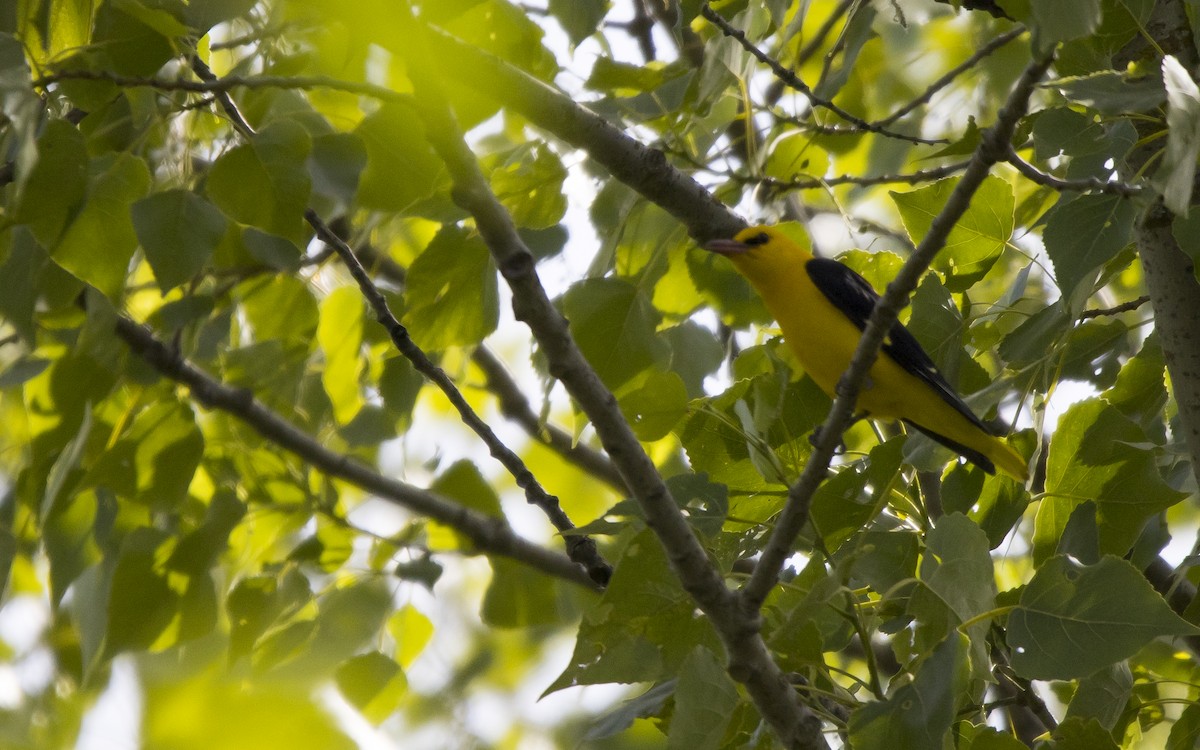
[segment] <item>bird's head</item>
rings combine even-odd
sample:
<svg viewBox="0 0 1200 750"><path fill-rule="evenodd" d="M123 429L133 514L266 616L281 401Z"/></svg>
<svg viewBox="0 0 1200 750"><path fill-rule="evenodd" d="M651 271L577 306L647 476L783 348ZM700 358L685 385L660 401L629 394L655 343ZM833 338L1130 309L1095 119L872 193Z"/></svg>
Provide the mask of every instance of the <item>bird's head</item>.
<svg viewBox="0 0 1200 750"><path fill-rule="evenodd" d="M731 239L711 240L703 246L706 250L728 257L739 271L753 281L759 278L769 278L783 268L801 266L813 257L809 249L775 226L753 226L741 231Z"/></svg>

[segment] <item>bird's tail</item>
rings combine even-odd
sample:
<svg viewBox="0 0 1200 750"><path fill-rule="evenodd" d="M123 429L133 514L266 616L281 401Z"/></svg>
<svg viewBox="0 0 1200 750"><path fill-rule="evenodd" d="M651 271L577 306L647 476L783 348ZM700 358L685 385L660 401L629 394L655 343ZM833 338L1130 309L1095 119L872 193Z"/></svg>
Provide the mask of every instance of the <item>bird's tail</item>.
<svg viewBox="0 0 1200 750"><path fill-rule="evenodd" d="M1028 462L1001 438L994 438L988 452L988 456L1000 470L1021 482L1026 482L1029 478Z"/></svg>

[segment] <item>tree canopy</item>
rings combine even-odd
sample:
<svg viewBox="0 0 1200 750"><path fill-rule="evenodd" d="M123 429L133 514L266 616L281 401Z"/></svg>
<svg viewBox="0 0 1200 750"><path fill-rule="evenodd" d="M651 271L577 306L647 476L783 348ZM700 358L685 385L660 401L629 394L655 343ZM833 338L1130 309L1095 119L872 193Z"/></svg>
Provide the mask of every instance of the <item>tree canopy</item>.
<svg viewBox="0 0 1200 750"><path fill-rule="evenodd" d="M88 747L110 720L145 748L428 746L1063 750L1200 747L1200 544L1196 468L1200 463L1200 226L1192 215L1200 134L1196 0L549 0L548 5L492 0L22 0L0 6L0 643L0 744L11 748ZM861 273L882 293L836 400L824 394L790 356L764 304L731 265L699 245L769 222ZM894 321L903 321L953 385L1033 466L1030 482L989 475L903 425L852 419L855 396Z"/></svg>

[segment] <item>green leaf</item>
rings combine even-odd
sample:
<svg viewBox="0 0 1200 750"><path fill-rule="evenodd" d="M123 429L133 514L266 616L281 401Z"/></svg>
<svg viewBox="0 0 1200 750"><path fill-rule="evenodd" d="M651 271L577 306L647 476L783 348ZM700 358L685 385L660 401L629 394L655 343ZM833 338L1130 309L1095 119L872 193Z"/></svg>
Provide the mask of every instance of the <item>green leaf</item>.
<svg viewBox="0 0 1200 750"><path fill-rule="evenodd" d="M390 616L387 623L387 630L396 643L395 653L397 662L404 668L409 668L428 644L433 636L434 628L432 621L425 615L410 604L406 604Z"/></svg>
<svg viewBox="0 0 1200 750"><path fill-rule="evenodd" d="M1012 667L1021 676L1032 679L1078 679L1131 656L1153 639L1165 636L1198 634L1200 630L1177 616L1137 569L1124 560L1107 555L1096 565L1084 566L1065 556L1055 556L1043 564L1022 592L1019 604L1009 615L1008 643L1013 649Z"/></svg>
<svg viewBox="0 0 1200 750"><path fill-rule="evenodd" d="M1055 43L1087 36L1096 30L1100 23L1102 17L1100 0L1057 0L1052 4L1032 2L1034 27L1041 48L1046 49L1052 48Z"/></svg>
<svg viewBox="0 0 1200 750"><path fill-rule="evenodd" d="M558 71L557 60L542 43L544 32L523 9L503 0L483 0L472 3L470 8L441 25L443 29L467 43L492 54L544 81L550 81Z"/></svg>
<svg viewBox="0 0 1200 750"><path fill-rule="evenodd" d="M1078 687L1067 708L1066 718L1077 717L1084 719L1095 718L1103 727L1111 732L1127 709L1132 693L1134 681L1129 665L1124 662L1119 662L1083 678L1078 682Z"/></svg>
<svg viewBox="0 0 1200 750"><path fill-rule="evenodd" d="M330 293L321 304L317 340L325 356L325 366L321 373L322 384L332 404L336 421L341 425L346 425L356 416L365 403L362 393L361 379L365 364L361 351L364 322L364 302L358 287L342 286Z"/></svg>
<svg viewBox="0 0 1200 750"><path fill-rule="evenodd" d="M1137 208L1132 202L1120 196L1099 194L1085 194L1072 197L1065 194L1047 214L1044 235L1047 252L1054 266L1055 278L1064 298L1074 304L1077 287L1083 287L1079 294L1089 293L1099 268L1112 259L1128 244Z"/></svg>
<svg viewBox="0 0 1200 750"><path fill-rule="evenodd" d="M30 172L19 181L14 216L16 222L27 225L42 247L53 247L67 223L84 199L87 192L87 172L88 160L84 139L77 129L64 120L54 119L48 123L37 141L37 157Z"/></svg>
<svg viewBox="0 0 1200 750"><path fill-rule="evenodd" d="M245 227L242 232L241 239L245 247L253 257L269 267L280 271L293 272L300 268L300 250L293 242L283 237L259 230L253 227Z"/></svg>
<svg viewBox="0 0 1200 750"><path fill-rule="evenodd" d="M503 160L488 160L489 178L493 192L508 210L516 226L534 229L542 229L556 225L564 216L567 202L562 190L567 173L557 155L543 144L535 144L516 148L504 155Z"/></svg>
<svg viewBox="0 0 1200 750"><path fill-rule="evenodd" d="M171 538L163 531L142 527L134 530L125 540L112 575L111 588L107 607L108 621L105 643L105 654L109 657L127 650L143 650L149 648L166 631L179 608L179 596L172 588L160 563L162 551L171 545Z"/></svg>
<svg viewBox="0 0 1200 750"><path fill-rule="evenodd" d="M1052 554L1074 508L1086 499L1096 503L1101 553L1124 555L1139 535L1147 519L1182 499L1185 495L1171 488L1163 479L1144 431L1102 399L1089 399L1075 404L1061 417L1049 449L1045 497L1041 502L1035 523L1034 556L1039 562Z"/></svg>
<svg viewBox="0 0 1200 750"><path fill-rule="evenodd" d="M314 192L337 201L344 207L352 203L358 190L359 182L368 160L367 149L361 138L353 133L332 133L315 137L307 162Z"/></svg>
<svg viewBox="0 0 1200 750"><path fill-rule="evenodd" d="M669 566L661 545L651 530L642 529L628 539L616 564L613 576L603 595L586 610L580 626L573 655L562 675L546 690L546 694L574 685L652 681L677 674L683 662L695 647L702 644L715 652L721 648L710 623L696 612L694 604L680 586Z"/></svg>
<svg viewBox="0 0 1200 750"><path fill-rule="evenodd" d="M189 404L172 400L163 400L149 406L137 416L128 434L121 442L128 441L133 453L133 465L136 471L138 498L160 511L175 507L184 500L189 485L203 454L204 442Z"/></svg>
<svg viewBox="0 0 1200 750"><path fill-rule="evenodd" d="M617 390L640 372L653 365L663 363L668 353L666 345L655 335L659 319L658 313L635 285L616 278L586 279L573 285L564 296L562 302L564 312L570 322L571 331L584 355L610 390Z"/></svg>
<svg viewBox="0 0 1200 750"><path fill-rule="evenodd" d="M312 145L311 138L301 125L291 120L275 121L259 132L250 144L238 146L222 155L213 165L206 186L207 195L225 214L238 221L299 243L305 237L303 216L310 195L310 179L305 164Z"/></svg>
<svg viewBox="0 0 1200 750"><path fill-rule="evenodd" d="M668 750L716 750L721 747L726 727L739 700L737 687L713 652L698 645L683 662L675 692L675 704L671 719L667 745Z"/></svg>
<svg viewBox="0 0 1200 750"><path fill-rule="evenodd" d="M886 700L864 704L851 714L849 725L850 744L857 750L925 750L942 747L955 717L962 678L965 668L966 637L952 632L928 657L911 683L900 686Z"/></svg>
<svg viewBox="0 0 1200 750"><path fill-rule="evenodd" d="M7 242L7 256L0 264L0 315L29 344L34 343L36 332L34 321L35 310L39 299L39 284L49 259L47 253L40 247L28 227L14 227L10 232L0 234L0 242Z"/></svg>
<svg viewBox="0 0 1200 750"><path fill-rule="evenodd" d="M441 351L454 346L475 346L495 330L499 320L499 296L495 265L488 249L481 238L453 225L443 227L409 269L406 282L407 288L404 322L417 345L429 351Z"/></svg>
<svg viewBox="0 0 1200 750"><path fill-rule="evenodd" d="M954 513L942 517L928 537L920 568L920 578L924 585L913 597L933 594L952 611L957 621L950 624L956 626L993 609L997 593L989 540L982 530L962 514ZM980 620L968 629L971 672L978 679L989 680L990 664L986 637L991 624L988 620ZM938 633L938 640L950 634Z"/></svg>
<svg viewBox="0 0 1200 750"><path fill-rule="evenodd" d="M729 510L727 487L708 481L707 474L681 473L667 479L667 486L679 507L687 512L690 523L704 536L715 537L721 530Z"/></svg>
<svg viewBox="0 0 1200 750"><path fill-rule="evenodd" d="M1200 703L1193 703L1186 707L1171 728L1167 741L1166 750L1193 750L1200 741Z"/></svg>
<svg viewBox="0 0 1200 750"><path fill-rule="evenodd" d="M493 572L492 578L485 594L480 614L484 623L497 628L523 628L559 624L564 620L558 605L558 592L554 580L522 563L496 556L489 559Z"/></svg>
<svg viewBox="0 0 1200 750"><path fill-rule="evenodd" d="M311 342L316 333L319 320L318 306L307 285L301 280L285 276L276 276L268 279L249 282L240 288L243 305L257 341L263 342L277 339L287 342Z"/></svg>
<svg viewBox="0 0 1200 750"><path fill-rule="evenodd" d="M116 300L123 295L129 263L138 242L131 218L131 206L148 191L151 179L146 163L127 153L122 153L105 171L89 180L88 200L50 253L55 262L78 278L104 293L109 299Z"/></svg>
<svg viewBox="0 0 1200 750"><path fill-rule="evenodd" d="M349 703L359 710L371 723L377 725L396 711L407 688L407 680L400 666L392 659L376 650L350 658L337 668L335 679L339 690Z"/></svg>
<svg viewBox="0 0 1200 750"><path fill-rule="evenodd" d="M556 19L566 32L573 46L579 45L582 41L598 31L610 5L609 0L549 0L549 12ZM605 56L598 60L609 60Z"/></svg>
<svg viewBox="0 0 1200 750"><path fill-rule="evenodd" d="M688 395L682 380L675 372L650 372L641 386L619 398L619 407L640 440L650 442L664 438L686 416L688 405Z"/></svg>
<svg viewBox="0 0 1200 750"><path fill-rule="evenodd" d="M699 398L705 395L704 380L719 368L724 358L724 348L713 332L689 320L660 332L671 351L670 370L680 376L685 386L689 399Z"/></svg>
<svg viewBox="0 0 1200 750"><path fill-rule="evenodd" d="M224 215L209 202L187 190L169 190L138 201L131 207L134 229L161 290L165 292L191 279L205 266L227 229Z"/></svg>
<svg viewBox="0 0 1200 750"><path fill-rule="evenodd" d="M444 179L444 165L432 151L417 113L411 106L388 103L364 119L354 132L366 147L366 164L359 181L358 202L363 208L396 211L408 209L413 204L432 195Z"/></svg>
<svg viewBox="0 0 1200 750"><path fill-rule="evenodd" d="M989 175L972 198L969 207L947 237L944 250L937 255L933 267L944 275L946 287L952 292L965 291L984 276L1000 256L1014 229L1015 201L1011 185L1002 179ZM933 220L941 211L958 182L958 178L948 178L907 193L891 192L910 238L918 244L929 231Z"/></svg>
<svg viewBox="0 0 1200 750"><path fill-rule="evenodd" d="M1054 741L1054 750L1118 750L1118 746L1113 740L1109 732L1094 718L1069 717L1057 726L1052 734Z"/></svg>
<svg viewBox="0 0 1200 750"><path fill-rule="evenodd" d="M1082 76L1068 77L1044 84L1047 88L1056 88L1068 99L1088 106L1101 114L1116 115L1128 112L1142 112L1156 108L1166 100L1166 92L1161 79L1157 76L1136 78L1124 72L1105 70Z"/></svg>
<svg viewBox="0 0 1200 750"><path fill-rule="evenodd" d="M1153 182L1160 193L1167 208L1179 216L1186 217L1191 202L1197 157L1200 152L1200 89L1189 73L1175 57L1166 54L1162 62L1163 79L1167 94L1167 145L1159 168Z"/></svg>

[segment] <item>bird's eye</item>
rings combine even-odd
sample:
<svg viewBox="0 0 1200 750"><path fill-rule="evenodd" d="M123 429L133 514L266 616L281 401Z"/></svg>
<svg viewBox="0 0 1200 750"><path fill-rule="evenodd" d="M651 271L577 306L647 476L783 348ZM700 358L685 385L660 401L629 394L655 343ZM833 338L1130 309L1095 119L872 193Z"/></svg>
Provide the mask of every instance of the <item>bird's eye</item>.
<svg viewBox="0 0 1200 750"><path fill-rule="evenodd" d="M769 236L764 232L760 232L760 233L744 240L744 245L755 246L763 245L768 242Z"/></svg>

